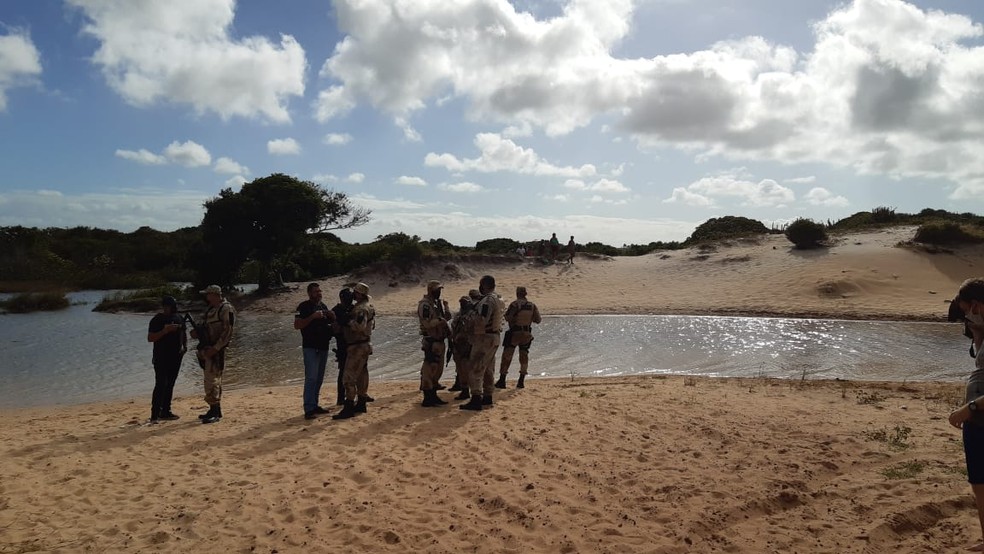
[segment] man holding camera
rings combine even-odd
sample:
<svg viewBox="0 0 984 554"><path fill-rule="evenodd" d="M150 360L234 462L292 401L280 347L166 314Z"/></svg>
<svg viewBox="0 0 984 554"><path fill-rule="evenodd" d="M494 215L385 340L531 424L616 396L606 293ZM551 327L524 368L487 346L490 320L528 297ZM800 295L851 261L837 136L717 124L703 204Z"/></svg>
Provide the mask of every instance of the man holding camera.
<svg viewBox="0 0 984 554"><path fill-rule="evenodd" d="M335 314L322 301L322 293L318 283L310 283L307 287L308 300L300 303L295 313L294 328L301 331L304 369L305 378L303 392L303 400L304 418L308 420L313 419L318 415L330 413L327 409L321 407L318 402L324 378L332 334L332 323L335 319Z"/></svg>
<svg viewBox="0 0 984 554"><path fill-rule="evenodd" d="M180 417L172 413L171 408L174 387L180 368L183 356L188 348L184 322L177 312L177 302L173 296L163 296L162 301L162 311L154 316L149 323L147 339L153 344L153 356L152 361L155 373L155 385L152 397L151 423L157 423L161 420L176 420Z"/></svg>

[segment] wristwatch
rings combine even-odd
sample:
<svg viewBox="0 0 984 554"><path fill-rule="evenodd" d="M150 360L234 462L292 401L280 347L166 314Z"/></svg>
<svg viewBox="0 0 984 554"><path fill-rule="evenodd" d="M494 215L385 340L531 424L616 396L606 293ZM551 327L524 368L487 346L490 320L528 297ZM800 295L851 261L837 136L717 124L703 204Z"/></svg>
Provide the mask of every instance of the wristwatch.
<svg viewBox="0 0 984 554"><path fill-rule="evenodd" d="M968 404L968 408L970 412L976 412L978 411L978 407L976 403L976 400L971 400Z"/></svg>

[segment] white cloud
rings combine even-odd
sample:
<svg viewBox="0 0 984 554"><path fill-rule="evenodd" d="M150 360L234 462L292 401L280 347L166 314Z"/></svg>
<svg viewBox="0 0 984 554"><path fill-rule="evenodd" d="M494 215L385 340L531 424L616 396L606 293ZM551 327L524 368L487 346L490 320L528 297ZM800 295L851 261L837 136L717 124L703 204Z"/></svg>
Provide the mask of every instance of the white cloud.
<svg viewBox="0 0 984 554"><path fill-rule="evenodd" d="M757 183L743 179L735 175L725 174L714 176L704 177L684 188L675 188L670 198L663 201L667 203L681 203L694 206L710 206L715 204L715 199L734 198L739 199L741 205L751 207L781 207L790 205L795 199L793 190L778 184L775 180L765 179Z"/></svg>
<svg viewBox="0 0 984 554"><path fill-rule="evenodd" d="M365 174L358 172L349 175L344 179L350 183L357 183L355 184L362 183L365 179Z"/></svg>
<svg viewBox="0 0 984 554"><path fill-rule="evenodd" d="M5 208L0 214L0 226L17 225L44 227L63 227L86 226L131 231L143 226L149 226L158 230L169 231L177 228L198 225L204 213L203 204L207 196L201 192L193 191L150 189L141 189L94 194L90 193L81 194L53 191L31 191L17 190L4 192Z"/></svg>
<svg viewBox="0 0 984 554"><path fill-rule="evenodd" d="M663 200L663 203L678 203L691 206L709 207L714 205L714 201L709 197L690 191L686 188L682 187L676 187L669 198Z"/></svg>
<svg viewBox="0 0 984 554"><path fill-rule="evenodd" d="M188 167L197 167L209 165L211 162L211 155L205 147L193 141L189 140L181 144L175 140L164 149L164 156L170 161Z"/></svg>
<svg viewBox="0 0 984 554"><path fill-rule="evenodd" d="M121 149L118 149L114 152L116 156L124 159L147 165L162 165L167 163L167 159L163 156L156 154L145 149L142 148L137 151Z"/></svg>
<svg viewBox="0 0 984 554"><path fill-rule="evenodd" d="M170 0L166 2L136 2L129 0L67 0L68 4L81 9L87 20L82 30L101 43L91 59L100 68L108 84L130 104L141 107L168 102L191 105L197 113L214 112L224 120L236 116L261 118L280 123L291 121L287 106L290 97L304 95L306 62L304 50L291 35L281 35L278 45L259 35L234 40L230 35L234 17L235 0Z"/></svg>
<svg viewBox="0 0 984 554"><path fill-rule="evenodd" d="M403 130L404 136L405 139L410 142L422 142L422 137L412 126L406 118L402 117L396 117L394 120L395 124Z"/></svg>
<svg viewBox="0 0 984 554"><path fill-rule="evenodd" d="M711 44L707 49L641 58L620 58L612 54L633 28L634 1L569 0L558 13L542 20L518 11L513 3L461 0L450 6L440 2L392 2L388 0L337 0L335 6L343 38L320 72L333 82L316 106L319 117L338 117L362 101L404 120L448 95L461 100L472 120L501 123L513 137L528 127L562 135L604 116L616 118L613 128L634 137L642 145L671 146L732 159L831 164L850 168L861 174L947 179L957 184L955 197L984 193L984 156L978 155L984 119L984 26L964 16L923 10L901 0L854 0L841 5L814 24L815 44L802 52L753 36ZM489 166L484 159L462 161L449 154L427 156L433 165L450 167Z"/></svg>
<svg viewBox="0 0 984 554"><path fill-rule="evenodd" d="M506 171L529 175L571 177L580 178L594 176L597 171L594 165L588 164L577 167L564 167L556 166L542 159L534 150L518 146L512 141L494 133L481 133L476 136L474 143L482 153L477 159L458 159L455 155L428 153L425 158L425 165L432 167L443 167L452 172L476 171L481 172L495 172Z"/></svg>
<svg viewBox="0 0 984 554"><path fill-rule="evenodd" d="M801 177L786 179L785 178L784 183L791 184L811 184L817 181L815 176L805 176Z"/></svg>
<svg viewBox="0 0 984 554"><path fill-rule="evenodd" d="M236 175L231 177L225 181L224 186L228 188L236 188L241 187L244 183L248 182L247 178L241 175Z"/></svg>
<svg viewBox="0 0 984 554"><path fill-rule="evenodd" d="M274 155L296 155L300 154L301 148L299 143L294 138L286 138L284 139L275 139L268 141L267 146L268 153Z"/></svg>
<svg viewBox="0 0 984 554"><path fill-rule="evenodd" d="M591 184L588 184L581 180L577 179L570 179L566 180L563 186L572 190L589 191L609 193L621 193L630 192L629 188L625 186L617 180L607 179L603 178Z"/></svg>
<svg viewBox="0 0 984 554"><path fill-rule="evenodd" d="M325 144L334 146L339 145L345 145L349 143L353 140L353 136L347 133L327 133L324 138L323 141Z"/></svg>
<svg viewBox="0 0 984 554"><path fill-rule="evenodd" d="M401 176L396 179L396 183L400 185L414 186L423 187L427 185L426 181L419 177Z"/></svg>
<svg viewBox="0 0 984 554"><path fill-rule="evenodd" d="M38 50L26 32L13 31L9 34L0 36L0 111L5 111L7 107L7 91L12 88L33 84L42 73L42 67Z"/></svg>
<svg viewBox="0 0 984 554"><path fill-rule="evenodd" d="M827 189L820 187L814 187L804 196L808 203L817 206L840 207L847 207L850 203L845 197L833 194Z"/></svg>
<svg viewBox="0 0 984 554"><path fill-rule="evenodd" d="M220 157L214 163L213 170L217 173L236 175L248 175L250 172L249 168L243 166L237 162L227 157Z"/></svg>
<svg viewBox="0 0 984 554"><path fill-rule="evenodd" d="M336 175L330 174L316 174L310 179L316 183L337 183L340 179Z"/></svg>
<svg viewBox="0 0 984 554"><path fill-rule="evenodd" d="M469 193L475 193L484 191L486 189L479 185L471 182L460 182L458 183L438 185L440 189L452 192Z"/></svg>

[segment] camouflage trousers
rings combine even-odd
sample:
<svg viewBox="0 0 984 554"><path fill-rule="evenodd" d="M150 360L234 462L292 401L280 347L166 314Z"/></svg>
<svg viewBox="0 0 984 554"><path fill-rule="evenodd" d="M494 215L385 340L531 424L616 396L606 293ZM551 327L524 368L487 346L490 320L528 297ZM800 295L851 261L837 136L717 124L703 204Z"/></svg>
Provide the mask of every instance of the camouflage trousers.
<svg viewBox="0 0 984 554"><path fill-rule="evenodd" d="M421 368L420 390L425 391L435 389L438 385L439 380L442 375L445 361L446 345L445 341L441 340L432 340L425 337L422 341L422 349L424 353L424 359Z"/></svg>
<svg viewBox="0 0 984 554"><path fill-rule="evenodd" d="M199 362L203 369L205 401L209 406L220 404L222 393L222 377L224 369L224 362L225 352L224 348L211 357L204 356L204 350L197 350L197 355Z"/></svg>
<svg viewBox="0 0 984 554"><path fill-rule="evenodd" d="M506 376L517 346L507 346L503 347L500 363L500 375ZM529 353L530 343L519 346L520 351L519 355L520 369L520 375L526 375L529 363Z"/></svg>
<svg viewBox="0 0 984 554"><path fill-rule="evenodd" d="M372 351L371 343L362 343L348 346L343 375L343 382L346 400L354 402L360 397L368 396L368 387L369 379L367 363Z"/></svg>
<svg viewBox="0 0 984 554"><path fill-rule="evenodd" d="M455 348L453 352L453 360L455 364L455 368L456 380L461 387L468 387L470 375L470 346L464 347L460 347L455 342Z"/></svg>
<svg viewBox="0 0 984 554"><path fill-rule="evenodd" d="M498 333L488 333L474 336L471 342L472 348L469 363L469 374L468 385L472 395L491 396L494 389L494 376L495 354L499 347L500 337Z"/></svg>

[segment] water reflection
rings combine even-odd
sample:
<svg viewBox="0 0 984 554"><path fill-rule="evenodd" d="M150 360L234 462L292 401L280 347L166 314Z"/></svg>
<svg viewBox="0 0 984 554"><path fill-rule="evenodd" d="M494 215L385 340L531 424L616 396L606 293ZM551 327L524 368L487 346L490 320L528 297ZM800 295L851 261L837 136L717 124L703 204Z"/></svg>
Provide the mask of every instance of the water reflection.
<svg viewBox="0 0 984 554"><path fill-rule="evenodd" d="M763 376L785 378L838 378L861 380L961 380L973 366L959 329L949 324L688 316L547 316L538 330L531 354L531 374L554 377L647 374L690 374L712 376ZM0 407L74 403L148 395L154 384L146 333L149 315L115 315L90 312L105 292L86 292L69 295L76 304L63 312L0 316ZM291 315L244 314L240 317L227 365L226 383L229 388L303 382L299 334L292 327ZM369 369L374 379L416 379L421 364L416 322L411 317L379 317ZM201 394L201 371L188 355L176 387L176 395ZM328 383L335 377L334 368L330 363Z"/></svg>

